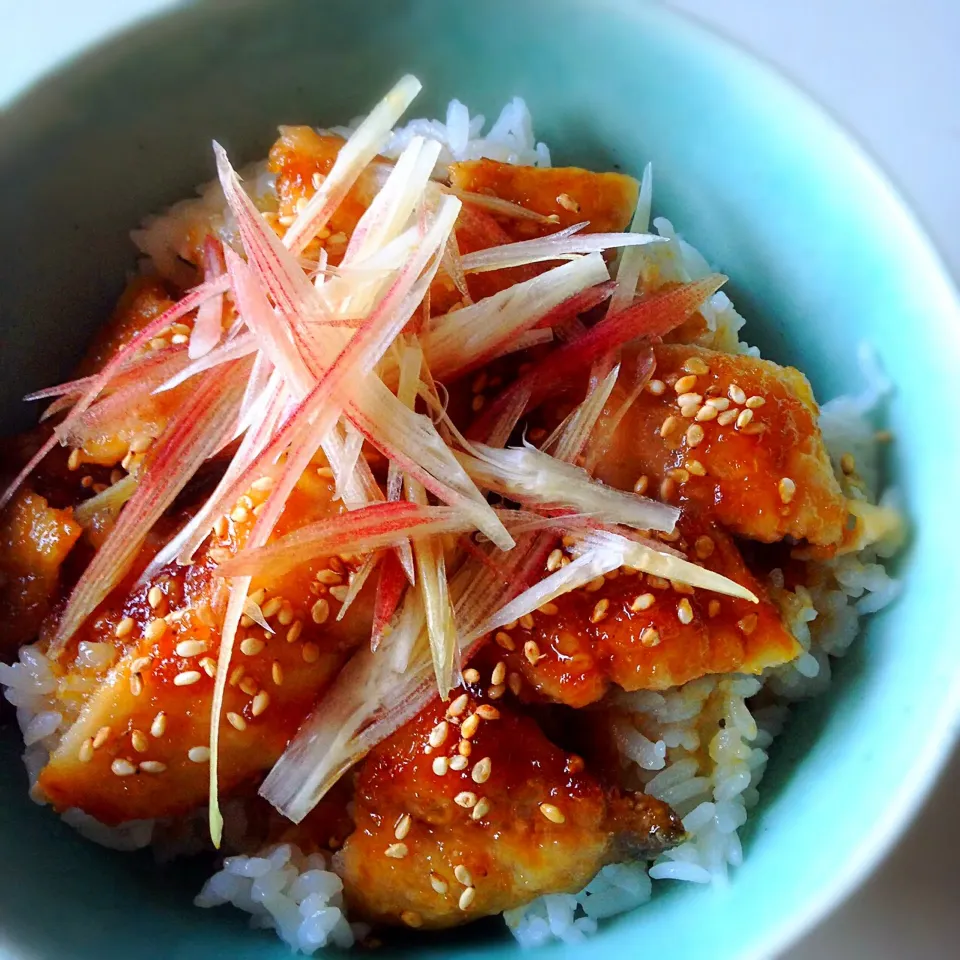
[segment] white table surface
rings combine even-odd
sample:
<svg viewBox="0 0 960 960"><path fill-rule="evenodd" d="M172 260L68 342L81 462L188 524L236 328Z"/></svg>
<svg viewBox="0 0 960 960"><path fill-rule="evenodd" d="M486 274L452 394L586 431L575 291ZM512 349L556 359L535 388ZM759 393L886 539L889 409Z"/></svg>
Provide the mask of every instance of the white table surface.
<svg viewBox="0 0 960 960"><path fill-rule="evenodd" d="M712 26L774 64L828 108L873 153L916 210L957 277L960 272L960 0L662 0ZM955 863L960 852L960 752L916 823L871 879L823 923L779 960L937 960L960 954L960 876ZM0 41L0 104L38 64L73 52L117 18L118 0L30 0L26 3L2 0L5 29ZM160 0L123 0L127 18L159 4Z"/></svg>
<svg viewBox="0 0 960 960"><path fill-rule="evenodd" d="M957 278L960 278L960 0L665 0L669 5L689 13L767 59L815 97L866 146L911 203ZM816 929L779 960L935 960L960 956L960 811L960 755L959 751L919 818L871 879Z"/></svg>

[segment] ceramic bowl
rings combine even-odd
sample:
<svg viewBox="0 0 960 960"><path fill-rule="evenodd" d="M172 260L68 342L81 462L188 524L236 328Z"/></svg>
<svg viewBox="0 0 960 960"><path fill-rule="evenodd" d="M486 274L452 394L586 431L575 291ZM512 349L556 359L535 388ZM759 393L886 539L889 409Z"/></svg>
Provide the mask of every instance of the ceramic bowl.
<svg viewBox="0 0 960 960"><path fill-rule="evenodd" d="M886 417L897 438L888 449L888 479L902 490L914 534L898 566L904 589L898 603L875 618L838 669L830 695L800 707L774 750L760 805L744 835L745 861L724 890L661 882L650 905L605 924L576 956L632 955L723 960L771 955L836 904L872 867L916 809L955 738L960 702L955 638L945 619L957 582L954 554L960 528L951 477L958 473L958 445L935 411L951 409L960 355L960 308L943 266L902 202L868 158L823 112L765 67L710 34L654 6L609 0L489 0L471 5L431 0L355 3L350 0L166 4L158 17L128 25L145 0L130 4L99 2L87 36L127 22L128 28L63 63L12 99L0 121L0 211L5 253L0 259L0 405L8 430L30 419L17 398L64 375L120 289L134 256L126 233L142 216L184 196L214 173L209 141L216 137L239 161L263 156L278 123L339 123L367 109L402 71L416 72L426 85L416 114L438 110L452 95L489 114L514 93L525 97L556 161L637 173L652 159L656 178L655 205L727 275L752 339L772 358L800 366L823 399L859 386L855 349L866 339L897 388ZM239 913L191 909L201 877L191 866L159 869L147 855L118 855L89 845L26 797L17 736L6 728L0 758L0 951L14 958L283 958L288 949L268 934L249 932ZM505 957L519 952L499 923L398 948L411 956Z"/></svg>

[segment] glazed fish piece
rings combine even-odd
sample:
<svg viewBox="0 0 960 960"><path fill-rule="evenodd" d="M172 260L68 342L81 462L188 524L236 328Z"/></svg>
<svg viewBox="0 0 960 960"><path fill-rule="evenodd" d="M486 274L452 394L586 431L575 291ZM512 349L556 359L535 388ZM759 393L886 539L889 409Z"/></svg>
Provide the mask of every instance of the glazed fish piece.
<svg viewBox="0 0 960 960"><path fill-rule="evenodd" d="M524 904L544 893L579 891L603 865L631 856L652 857L682 839L682 825L665 804L643 794L624 794L604 786L587 770L581 757L566 752L548 740L535 721L501 699L493 703L474 686L446 705L438 700L370 753L358 772L354 813L356 824L340 855L347 900L358 914L380 923L435 928L454 926Z"/></svg>
<svg viewBox="0 0 960 960"><path fill-rule="evenodd" d="M731 537L718 527L686 514L678 524L678 536L666 544L690 560L737 582L759 597L758 603L711 593L623 567L559 598L494 637L509 672L522 679L527 696L534 695L580 708L601 699L613 683L626 690L662 690L706 675L735 672L755 674L795 658L802 650L782 623L778 611L746 564Z"/></svg>
<svg viewBox="0 0 960 960"><path fill-rule="evenodd" d="M210 711L220 639L223 583L215 574L217 562L234 553L249 531L252 516L224 522L190 567L169 566L139 588L119 587L90 618L59 660L65 713L76 717L39 777L39 789L57 808L78 807L107 823L181 814L205 802L209 782L208 751ZM311 707L357 644L369 637L370 597L362 592L342 622L337 619L351 569L340 557L314 561L269 583L253 584L268 631L246 617L236 638L222 716L220 779L224 794L272 766ZM276 535L343 509L333 498L333 482L305 473L286 508Z"/></svg>
<svg viewBox="0 0 960 960"><path fill-rule="evenodd" d="M847 504L832 469L817 422L819 412L808 381L798 370L748 356L722 354L682 344L660 344L654 347L656 367L650 382L622 420L595 472L599 480L624 489L640 488L675 503L688 504L734 534L770 543L788 537L820 546L840 544L848 516Z"/></svg>

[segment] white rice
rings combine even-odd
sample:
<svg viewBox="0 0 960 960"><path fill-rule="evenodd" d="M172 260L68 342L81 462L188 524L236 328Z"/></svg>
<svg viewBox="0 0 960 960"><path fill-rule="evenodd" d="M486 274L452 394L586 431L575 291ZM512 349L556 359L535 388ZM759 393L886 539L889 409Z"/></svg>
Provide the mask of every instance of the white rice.
<svg viewBox="0 0 960 960"><path fill-rule="evenodd" d="M523 946L538 946L554 939L574 945L596 930L598 921L641 905L650 898L652 879L721 884L744 857L738 833L757 803L770 747L788 719L789 703L822 693L830 683L830 658L842 656L859 633L861 616L875 612L895 598L899 587L882 566L897 546L891 542L821 564L822 582L815 588L784 589L782 573L773 570L768 587L787 624L805 651L799 658L758 678L736 675L704 677L666 692L615 693L608 701L626 785L666 801L682 818L688 839L653 862L607 865L579 894L551 894L503 914L510 930ZM304 855L295 845L283 844L249 855L229 856L195 899L201 908L229 904L249 914L252 927L273 929L293 950L309 954L325 946L349 947L370 932L364 924L349 924L344 909L341 880L322 853ZM535 139L530 114L522 98L513 98L484 135L485 119L454 99L444 120L415 119L395 131L384 152L395 158L415 134L440 141L439 176L452 161L485 157L511 163L550 166L549 150ZM822 407L821 428L846 496L874 501L879 478L877 444L871 416L890 388L867 349L860 358L867 385L862 394L834 399ZM24 756L35 801L44 802L33 784L67 723L56 694L61 680L37 646L24 646L15 665L0 665L0 681L7 699L15 705L26 748ZM233 240L234 229L217 182L200 187L198 198L180 202L133 233L135 243L161 275L182 283L191 280L180 258L195 230L213 225L227 243ZM161 860L202 850L202 816L172 824L137 821L110 829L79 810L67 810L62 818L90 840L118 850L162 843ZM642 281L648 287L700 278L711 270L700 253L677 234L670 220L656 218L653 228L670 242L646 248ZM717 292L702 310L708 328L697 343L711 349L760 355L738 338L744 322L725 293ZM274 184L263 163L245 170L246 188L261 210L275 207ZM240 808L227 818L237 849L242 849L245 818ZM860 480L849 480L839 469L839 457L847 451L855 456ZM104 652L91 647L79 653L88 666L97 666ZM768 703L752 711L747 702L765 687ZM357 123L330 131L348 137ZM880 501L895 506L896 494L888 491Z"/></svg>

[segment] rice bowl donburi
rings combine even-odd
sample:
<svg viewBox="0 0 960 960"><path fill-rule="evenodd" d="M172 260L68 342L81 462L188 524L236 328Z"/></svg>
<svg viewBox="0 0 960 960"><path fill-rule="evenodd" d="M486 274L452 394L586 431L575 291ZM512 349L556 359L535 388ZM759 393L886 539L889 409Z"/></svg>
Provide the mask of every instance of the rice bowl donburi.
<svg viewBox="0 0 960 960"><path fill-rule="evenodd" d="M711 883L743 858L737 832L757 803L768 750L793 700L821 692L859 622L896 595L882 562L899 546L903 527L891 497L878 498L875 433L866 416L885 386L874 376L863 392L818 406L802 372L764 360L741 340L743 322L703 257L651 212L654 178L553 167L521 101L512 101L489 129L454 100L445 121L399 122L420 86L406 76L365 119L345 129L283 128L266 163L238 173L216 145L217 181L134 232L142 267L70 382L31 395L49 403L38 430L12 441L19 473L3 495L0 601L4 643L0 680L22 726L32 793L93 840L122 849L152 845L163 858L218 849L222 861L196 899L200 907L232 903L301 951L386 937L391 926L438 929L501 913L520 942L578 941L605 917L645 902L654 880Z"/></svg>

